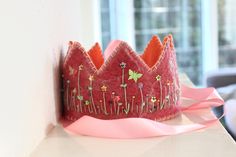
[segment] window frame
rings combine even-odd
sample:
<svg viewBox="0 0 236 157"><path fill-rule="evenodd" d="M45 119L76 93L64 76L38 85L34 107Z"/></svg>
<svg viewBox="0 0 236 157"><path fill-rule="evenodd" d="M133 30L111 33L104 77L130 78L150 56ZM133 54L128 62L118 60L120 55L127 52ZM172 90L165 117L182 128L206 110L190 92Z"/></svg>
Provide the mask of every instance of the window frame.
<svg viewBox="0 0 236 157"><path fill-rule="evenodd" d="M201 81L204 85L204 81L208 72L219 68L219 56L218 33L218 19L217 4L217 0L210 0L212 1L205 0L201 0L201 25L202 33L201 37L202 41L202 56L200 56L202 61L202 74L203 76ZM134 13L133 0L118 0L120 1L114 0L110 0L109 3L110 19L110 24L111 40L117 39L121 39L127 42L134 48L135 44Z"/></svg>

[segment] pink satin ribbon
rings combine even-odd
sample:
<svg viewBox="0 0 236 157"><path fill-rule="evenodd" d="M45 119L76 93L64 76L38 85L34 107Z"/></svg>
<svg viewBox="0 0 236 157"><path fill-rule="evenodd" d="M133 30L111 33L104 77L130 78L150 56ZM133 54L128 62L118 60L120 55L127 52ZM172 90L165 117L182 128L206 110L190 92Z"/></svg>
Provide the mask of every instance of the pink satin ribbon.
<svg viewBox="0 0 236 157"><path fill-rule="evenodd" d="M73 134L77 134L97 137L110 138L136 138L153 137L179 134L192 131L201 129L206 128L218 121L219 119L214 116L210 116L210 119L201 114L201 109L205 109L207 108L220 106L224 104L223 100L218 94L214 88L199 88L201 89L191 88L183 85L181 86L182 92L181 97L187 99L194 101L195 102L187 106L180 106L183 115L186 113L193 117L197 117L202 120L197 122L193 122L190 124L181 124L175 125L167 124L164 122L158 122L151 120L143 118L130 118L110 120L104 120L98 119L88 116L84 116L71 124L65 127L65 130ZM207 113L209 117L209 111Z"/></svg>

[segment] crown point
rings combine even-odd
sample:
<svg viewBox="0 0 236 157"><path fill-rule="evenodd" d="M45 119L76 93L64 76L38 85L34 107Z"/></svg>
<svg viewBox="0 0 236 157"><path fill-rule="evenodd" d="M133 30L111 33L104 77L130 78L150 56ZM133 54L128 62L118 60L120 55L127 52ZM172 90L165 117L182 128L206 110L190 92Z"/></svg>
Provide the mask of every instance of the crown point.
<svg viewBox="0 0 236 157"><path fill-rule="evenodd" d="M158 41L159 38L157 37L159 36L153 35L151 39L151 41L156 40L154 41Z"/></svg>
<svg viewBox="0 0 236 157"><path fill-rule="evenodd" d="M141 56L144 61L149 67L153 67L156 63L160 57L163 49L162 43L161 42L157 36L152 36L152 37L144 51L144 52Z"/></svg>
<svg viewBox="0 0 236 157"><path fill-rule="evenodd" d="M96 42L94 46L88 51L88 54L93 63L98 70L101 66L102 66L104 62L104 58L103 57L101 48L98 42Z"/></svg>

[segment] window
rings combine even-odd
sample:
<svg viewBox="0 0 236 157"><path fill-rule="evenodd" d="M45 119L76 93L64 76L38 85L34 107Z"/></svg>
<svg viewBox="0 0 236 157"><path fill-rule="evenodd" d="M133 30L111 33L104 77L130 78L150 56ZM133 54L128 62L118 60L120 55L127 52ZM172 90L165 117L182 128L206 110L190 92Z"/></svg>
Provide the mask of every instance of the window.
<svg viewBox="0 0 236 157"><path fill-rule="evenodd" d="M109 3L109 0L101 0L100 3L101 7L100 11L101 9L101 26L102 42L102 47L105 48L111 39L110 21Z"/></svg>
<svg viewBox="0 0 236 157"><path fill-rule="evenodd" d="M201 85L203 82L203 76L210 70L222 67L236 66L236 32L234 28L236 21L233 15L234 6L236 6L236 1L232 0L213 0L211 1L199 0L120 0L102 0L101 4L102 41L104 50L111 39L121 39L129 42L138 53L142 53L146 45L151 38L152 35L158 35L162 41L164 36L170 33L174 35L174 41L177 55L177 59L180 72L185 72L196 85ZM121 31L128 29L130 30L125 33ZM218 12L218 28L217 25L217 10ZM218 43L217 40L217 31L218 33Z"/></svg>
<svg viewBox="0 0 236 157"><path fill-rule="evenodd" d="M170 33L173 34L176 51L177 55L177 59L180 70L188 74L188 75L194 83L199 84L201 80L202 71L201 54L201 5L200 0L134 0L134 4L135 38L135 47L137 52L142 52L152 35L156 34L163 40L164 36Z"/></svg>
<svg viewBox="0 0 236 157"><path fill-rule="evenodd" d="M218 28L219 26L218 33L219 53L219 66L222 67L227 67L236 66L236 31L235 29L236 21L235 17L234 12L236 8L236 1L232 0L218 0Z"/></svg>

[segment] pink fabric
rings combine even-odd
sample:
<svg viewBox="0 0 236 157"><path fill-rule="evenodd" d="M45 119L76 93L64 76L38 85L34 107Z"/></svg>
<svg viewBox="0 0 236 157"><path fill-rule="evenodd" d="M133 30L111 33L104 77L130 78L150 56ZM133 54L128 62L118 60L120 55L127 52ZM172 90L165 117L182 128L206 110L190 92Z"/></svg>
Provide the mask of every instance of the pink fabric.
<svg viewBox="0 0 236 157"><path fill-rule="evenodd" d="M217 117L212 117L208 118L199 112L199 109L206 108L213 106L221 106L224 102L215 90L214 88L204 88L200 89L190 88L182 84L182 98L190 99L196 101L190 105L186 106L182 105L180 106L183 114L188 113L194 117L198 116L201 121L195 122L189 124L181 125L183 124L175 125L166 124L163 122L157 122L149 119L141 118L128 118L122 119L104 120L98 119L88 116L84 116L79 119L71 124L65 127L65 130L71 133L76 134L91 136L107 138L135 138L154 137L159 136L174 135L201 129L208 127L218 121ZM63 123L64 125L67 123Z"/></svg>
<svg viewBox="0 0 236 157"><path fill-rule="evenodd" d="M112 53L115 48L120 44L123 42L119 40L114 40L112 41L111 41L104 52L104 59L107 60Z"/></svg>
<svg viewBox="0 0 236 157"><path fill-rule="evenodd" d="M161 52L159 57L156 61L155 65L149 67L148 59L143 59L139 54L135 53L127 43L117 40L112 41L104 52L105 61L98 70L94 62L95 58L91 59L91 55L94 49L93 47L89 54L77 41L70 44L67 56L63 65L63 77L64 99L64 117L69 120L74 121L86 115L105 120L111 119L134 118L147 118L153 120L160 120L173 118L176 115L180 113L178 108L180 87L177 70L176 57L175 51L173 47L173 41L171 36L166 36L162 44L155 40L151 40L147 47L147 49L153 50L153 52L144 50L144 54L151 55L153 53L157 53L155 47L159 47ZM141 74L143 75L136 81L129 76L130 71ZM148 112L148 107L151 107L152 102L151 100L152 96L155 99L154 106L156 108L154 112ZM117 110L118 103L120 104L119 109L119 114L114 114L115 110ZM145 105L145 112L141 111L143 102ZM128 107L128 104L134 108L132 112L130 111L132 107ZM103 85L107 88L102 91ZM114 100L116 97L120 99L119 101ZM161 103L163 108L160 109ZM157 80L157 75L160 78ZM82 66L84 68L78 68Z"/></svg>

